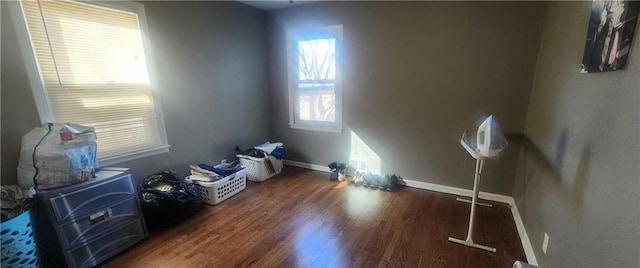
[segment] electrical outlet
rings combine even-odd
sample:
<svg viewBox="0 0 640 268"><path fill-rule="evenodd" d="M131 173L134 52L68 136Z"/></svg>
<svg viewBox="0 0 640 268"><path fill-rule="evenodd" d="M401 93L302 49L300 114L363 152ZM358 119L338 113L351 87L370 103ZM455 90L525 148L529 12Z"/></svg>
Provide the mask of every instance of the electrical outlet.
<svg viewBox="0 0 640 268"><path fill-rule="evenodd" d="M226 159L222 159L220 162L222 164L223 164L227 163Z"/></svg>
<svg viewBox="0 0 640 268"><path fill-rule="evenodd" d="M549 241L549 237L547 233L544 233L544 237L542 245L542 249L544 254L546 254L548 246Z"/></svg>

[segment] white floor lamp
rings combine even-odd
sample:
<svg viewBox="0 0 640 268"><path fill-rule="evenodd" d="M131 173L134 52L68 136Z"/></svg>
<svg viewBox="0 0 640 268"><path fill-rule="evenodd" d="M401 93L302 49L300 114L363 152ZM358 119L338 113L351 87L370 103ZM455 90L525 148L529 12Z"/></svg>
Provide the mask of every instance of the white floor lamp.
<svg viewBox="0 0 640 268"><path fill-rule="evenodd" d="M467 236L465 240L449 237L449 241L467 246L481 249L493 252L497 252L495 248L477 244L473 241L473 236L476 205L490 206L492 205L477 202L479 190L479 183L482 172L484 159L497 156L507 145L506 139L493 116L490 116L483 121L478 130L464 133L460 141L462 145L476 161L474 181L473 192L471 201L459 198L456 199L459 201L470 202L471 206L468 229Z"/></svg>

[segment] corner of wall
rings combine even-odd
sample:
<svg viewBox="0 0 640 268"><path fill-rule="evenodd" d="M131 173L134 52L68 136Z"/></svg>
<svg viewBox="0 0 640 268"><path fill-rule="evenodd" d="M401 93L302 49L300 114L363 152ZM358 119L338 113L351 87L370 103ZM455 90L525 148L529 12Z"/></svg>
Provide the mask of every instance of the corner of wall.
<svg viewBox="0 0 640 268"><path fill-rule="evenodd" d="M540 61L540 53L541 47L544 41L544 33L547 26L547 18L550 2L544 2L545 7L544 8L544 13L541 19L543 21L540 25L539 36L537 48L536 59L530 83L530 91L529 96L526 103L527 107L525 117L524 127L523 132L526 136L526 131L529 120L529 111L531 108L531 98L534 93L534 91L536 80L536 75L538 72Z"/></svg>

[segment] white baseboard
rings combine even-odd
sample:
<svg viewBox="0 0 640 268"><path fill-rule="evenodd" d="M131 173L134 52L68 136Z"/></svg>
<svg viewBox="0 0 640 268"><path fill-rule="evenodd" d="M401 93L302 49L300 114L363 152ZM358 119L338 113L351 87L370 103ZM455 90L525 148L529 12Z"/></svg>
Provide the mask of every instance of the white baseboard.
<svg viewBox="0 0 640 268"><path fill-rule="evenodd" d="M532 245L520 214L513 198L511 197L512 202L511 205L511 210L520 238L528 263L538 266L538 262Z"/></svg>
<svg viewBox="0 0 640 268"><path fill-rule="evenodd" d="M528 264L538 265L537 259L520 215L514 200L511 196L504 195L480 191L478 196L479 198L491 201L505 203L509 205L527 260ZM455 195L470 197L472 196L472 190L461 188L407 179L403 179L404 183L401 183L409 187L428 190ZM329 167L289 160L285 160L282 162L286 165L309 169L324 172L330 172Z"/></svg>
<svg viewBox="0 0 640 268"><path fill-rule="evenodd" d="M436 191L437 192L445 193L463 196L470 197L472 196L472 190L468 189L461 188L430 183L414 180L408 179L404 179L404 185L414 188ZM509 204L513 202L513 198L509 196L481 191L478 196L482 199Z"/></svg>
<svg viewBox="0 0 640 268"><path fill-rule="evenodd" d="M481 191L477 196L481 199L504 203L508 204L510 208L527 260L528 264L538 265L537 259L525 228L523 221L515 203L514 197ZM455 187L436 184L413 180L409 180L405 179L404 181L406 186L416 188L429 190L462 196L472 197L473 192L472 190Z"/></svg>
<svg viewBox="0 0 640 268"><path fill-rule="evenodd" d="M283 160L283 164L286 165L298 167L313 170L325 172L331 172L328 166L324 166L307 163L289 160Z"/></svg>

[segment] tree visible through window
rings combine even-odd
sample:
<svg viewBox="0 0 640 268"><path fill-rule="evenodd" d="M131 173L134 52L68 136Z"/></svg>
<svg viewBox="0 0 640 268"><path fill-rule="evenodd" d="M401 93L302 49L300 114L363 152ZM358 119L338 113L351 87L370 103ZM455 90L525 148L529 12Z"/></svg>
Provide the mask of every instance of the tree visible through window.
<svg viewBox="0 0 640 268"><path fill-rule="evenodd" d="M335 88L336 72L336 38L327 38L325 39L316 39L312 40L298 41L298 99L300 110L300 119L304 120L336 122L336 92Z"/></svg>
<svg viewBox="0 0 640 268"><path fill-rule="evenodd" d="M341 77L342 65L342 25L334 25L300 30L287 30L287 56L289 60L289 124L290 128L336 132L342 132L342 82Z"/></svg>
<svg viewBox="0 0 640 268"><path fill-rule="evenodd" d="M289 60L288 79L289 107L289 127L299 129L338 132L342 132L342 85L341 76L342 48L342 41L343 25L334 25L300 30L287 30L287 53Z"/></svg>
<svg viewBox="0 0 640 268"><path fill-rule="evenodd" d="M336 92L335 88L336 72L336 38L325 38L323 39L318 39L298 41L297 45L298 51L298 89L299 119L306 120L332 122L336 122Z"/></svg>

